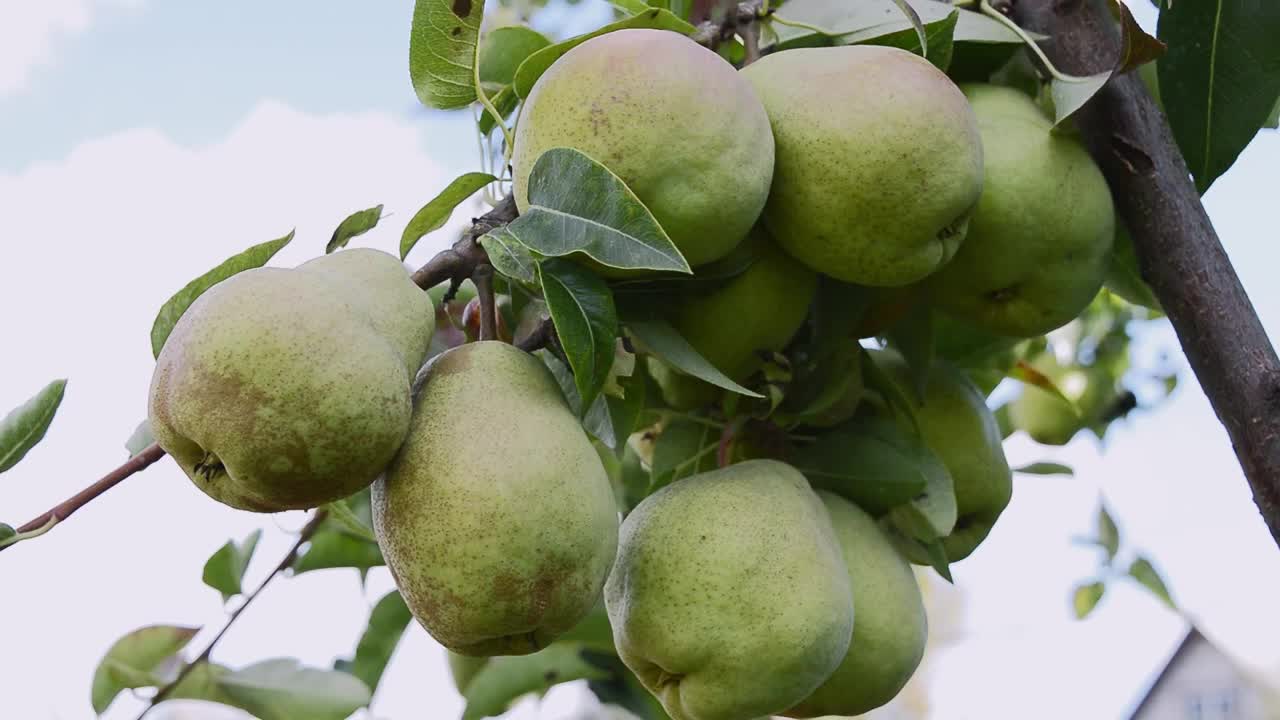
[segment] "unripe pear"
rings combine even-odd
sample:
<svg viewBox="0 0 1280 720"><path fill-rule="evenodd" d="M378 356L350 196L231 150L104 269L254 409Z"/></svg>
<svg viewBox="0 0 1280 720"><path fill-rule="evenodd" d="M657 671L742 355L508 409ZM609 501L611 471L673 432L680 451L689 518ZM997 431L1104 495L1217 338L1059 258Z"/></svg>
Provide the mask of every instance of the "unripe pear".
<svg viewBox="0 0 1280 720"><path fill-rule="evenodd" d="M860 715L891 701L905 685L923 658L927 637L927 620L921 593L910 565L894 546L872 517L856 505L830 492L818 490L817 494L828 511L846 563L852 586L856 619L851 643L844 660L827 681L801 703L782 714L792 717L803 718L829 715L848 716Z"/></svg>
<svg viewBox="0 0 1280 720"><path fill-rule="evenodd" d="M798 470L773 460L751 460L677 481L646 498L623 522L617 561L605 588L605 601L620 657L675 720L740 720L782 712L804 699L836 669L847 651L854 624L854 607L847 570L827 512Z"/></svg>
<svg viewBox="0 0 1280 720"><path fill-rule="evenodd" d="M583 618L597 598L616 552L618 509L601 460L547 368L534 356L502 342L486 341L459 346L438 356L424 369L408 438L385 476L374 484L372 495L374 527L382 553L411 612L436 640L451 650L465 655L526 654L540 650Z"/></svg>
<svg viewBox="0 0 1280 720"><path fill-rule="evenodd" d="M234 508L263 512L309 508L348 496L368 486L393 458L410 426L412 373L420 366L435 325L431 299L412 283L404 266L391 255L371 250L347 250L309 262L295 269L259 268L242 272L213 286L192 304L173 328L157 360L150 391L149 418L156 439L204 493Z"/></svg>
<svg viewBox="0 0 1280 720"><path fill-rule="evenodd" d="M1053 130L1053 124L1031 98L1014 89L988 85L968 85L963 88L976 113L983 140L985 175L982 197L970 223L968 237L952 262L926 282L928 291L939 309L995 333L1017 337L1038 336L1066 324L1084 309L1101 288L1108 271L1114 234L1114 210L1107 182L1086 150L1073 138Z"/></svg>
<svg viewBox="0 0 1280 720"><path fill-rule="evenodd" d="M528 179L538 157L549 148L568 147L581 151L617 174L648 208L692 267L723 257L745 237L764 207L773 170L773 139L765 112L748 83L724 59L679 33L649 29L623 29L590 39L563 54L537 81L524 104L513 145L513 189L520 212L528 209Z"/></svg>
<svg viewBox="0 0 1280 720"><path fill-rule="evenodd" d="M1063 367L1050 350L1039 355L1031 362L1031 366L1054 382L1059 391L1075 404L1075 408L1047 390L1030 384L1024 384L1021 393L1009 406L1009 418L1015 426L1023 430L1037 442L1050 445L1065 445L1082 429L1097 420L1109 400L1115 397L1114 383L1105 369L1094 367Z"/></svg>
<svg viewBox="0 0 1280 720"><path fill-rule="evenodd" d="M968 219L982 189L982 150L974 115L958 88L939 70L919 56L901 49L865 45L790 50L768 55L744 69L769 114L775 140L774 178L763 220L785 250L815 270L844 281L873 286L902 286L918 281L938 269L953 256L964 237Z"/></svg>
<svg viewBox="0 0 1280 720"><path fill-rule="evenodd" d="M759 229L747 240L756 246L757 258L745 271L708 293L683 297L671 318L672 325L706 360L735 382L744 382L764 364L762 353L782 351L802 326L817 287L817 275L782 251ZM720 391L713 386L651 360L649 364L651 374L663 390L664 401L678 409L691 409L714 401Z"/></svg>
<svg viewBox="0 0 1280 720"><path fill-rule="evenodd" d="M932 365L924 390L922 402L913 400L914 415L924 442L942 460L951 475L956 496L957 518L953 532L942 541L949 561L963 560L983 541L1011 499L1012 475L1003 451L1002 438L997 422L985 403L985 396L970 380L944 360L936 359ZM873 351L874 360L899 386L905 396L915 398L910 371L901 356L891 351ZM900 546L911 562L928 565L928 559L922 550L908 542Z"/></svg>

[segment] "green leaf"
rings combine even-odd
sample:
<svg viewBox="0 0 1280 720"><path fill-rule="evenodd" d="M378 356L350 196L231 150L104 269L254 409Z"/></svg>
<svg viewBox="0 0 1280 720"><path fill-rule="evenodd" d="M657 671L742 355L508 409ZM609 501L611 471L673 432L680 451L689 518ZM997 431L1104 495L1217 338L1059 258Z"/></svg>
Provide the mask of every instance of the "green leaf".
<svg viewBox="0 0 1280 720"><path fill-rule="evenodd" d="M1097 528L1097 543L1106 551L1108 562L1113 561L1118 552L1120 544L1120 537L1118 528L1111 515L1105 505L1100 503L1096 522Z"/></svg>
<svg viewBox="0 0 1280 720"><path fill-rule="evenodd" d="M263 661L221 676L218 680L219 687L233 700L235 705L249 712L261 720L344 720L358 709L367 705L371 699L371 691L361 680L347 673L302 667L296 659L283 658Z"/></svg>
<svg viewBox="0 0 1280 720"><path fill-rule="evenodd" d="M721 433L713 426L686 418L676 418L666 425L655 444L650 472L650 493L680 479L715 469L717 459L716 455Z"/></svg>
<svg viewBox="0 0 1280 720"><path fill-rule="evenodd" d="M916 11L907 0L892 0L895 4L910 23L917 37L917 41L920 48L920 54L926 57L929 53L929 39L926 33L924 25L920 17Z"/></svg>
<svg viewBox="0 0 1280 720"><path fill-rule="evenodd" d="M1113 74L1110 70L1092 75L1065 79L1055 78L1051 80L1050 89L1055 117L1054 126L1058 126L1082 107L1109 81Z"/></svg>
<svg viewBox="0 0 1280 720"><path fill-rule="evenodd" d="M483 0L416 0L413 16L409 47L409 67L411 80L420 101L428 107L439 109L456 109L465 107L476 100L475 73L478 37L485 4Z"/></svg>
<svg viewBox="0 0 1280 720"><path fill-rule="evenodd" d="M1128 574L1171 609L1177 609L1166 584L1159 573L1148 559L1142 556L1138 556L1129 567Z"/></svg>
<svg viewBox="0 0 1280 720"><path fill-rule="evenodd" d="M620 178L588 156L572 148L551 148L538 157L529 177L528 208L507 227L526 247L543 256L556 257L579 252L608 267L692 273L687 262L650 212Z"/></svg>
<svg viewBox="0 0 1280 720"><path fill-rule="evenodd" d="M934 359L936 343L934 336L931 310L927 305L920 303L914 306L903 319L889 329L888 338L891 346L896 349L906 362L911 382L911 390L917 403L922 403Z"/></svg>
<svg viewBox="0 0 1280 720"><path fill-rule="evenodd" d="M125 443L125 447L131 458L137 455L156 442L150 426L149 419L143 419L138 425Z"/></svg>
<svg viewBox="0 0 1280 720"><path fill-rule="evenodd" d="M618 325L612 295L604 281L592 271L565 259L549 258L538 263L538 273L545 301L555 327L558 340L572 370L582 406L589 407L595 400L606 380L613 361Z"/></svg>
<svg viewBox="0 0 1280 720"><path fill-rule="evenodd" d="M393 589L381 598L372 610L366 629L360 639L353 660L338 659L334 669L346 672L360 679L372 692L376 692L382 676L412 616L400 593Z"/></svg>
<svg viewBox="0 0 1280 720"><path fill-rule="evenodd" d="M1051 81L1050 90L1055 116L1055 126L1059 125L1087 103L1114 75L1124 73L1146 62L1153 60L1165 51L1163 43L1147 35L1120 0L1111 0L1111 7L1121 20L1122 49L1120 56L1112 69L1089 76L1078 76L1056 77Z"/></svg>
<svg viewBox="0 0 1280 720"><path fill-rule="evenodd" d="M1072 467L1063 464L1051 462L1036 462L1016 468L1013 471L1018 473L1036 475L1061 475L1074 476L1074 471Z"/></svg>
<svg viewBox="0 0 1280 720"><path fill-rule="evenodd" d="M636 15L650 10L651 6L643 0L611 0L611 4L614 8L628 16ZM654 6L659 6L659 3L654 3Z"/></svg>
<svg viewBox="0 0 1280 720"><path fill-rule="evenodd" d="M1149 35L1144 31L1125 4L1120 0L1110 0L1109 4L1113 13L1120 19L1122 39L1122 52L1115 69L1116 74L1126 73L1143 65L1155 61L1167 51L1167 46L1159 40Z"/></svg>
<svg viewBox="0 0 1280 720"><path fill-rule="evenodd" d="M1041 372L1025 361L1019 359L1008 376L1045 391L1069 405L1077 415L1081 414L1076 404L1062 392L1053 379Z"/></svg>
<svg viewBox="0 0 1280 720"><path fill-rule="evenodd" d="M615 439L614 447L621 455L627 439L636 429L645 404L646 387L645 372L637 366L630 376L622 377L618 381L624 392L623 398L606 397L606 401Z"/></svg>
<svg viewBox="0 0 1280 720"><path fill-rule="evenodd" d="M1135 249L1132 238L1123 223L1117 222L1117 226L1111 259L1105 283L1108 290L1129 302L1162 312L1162 307L1154 292L1141 276Z"/></svg>
<svg viewBox="0 0 1280 720"><path fill-rule="evenodd" d="M657 356L680 371L727 390L753 398L765 398L761 394L751 391L728 378L703 357L665 320L634 320L627 323L628 331L652 354Z"/></svg>
<svg viewBox="0 0 1280 720"><path fill-rule="evenodd" d="M929 543L924 543L923 547L926 552L930 566L942 577L949 583L955 584L950 568L950 566L942 540L940 539Z"/></svg>
<svg viewBox="0 0 1280 720"><path fill-rule="evenodd" d="M530 287L536 287L538 282L537 275L537 258L506 226L493 229L477 240L486 251L490 262L497 272L511 279Z"/></svg>
<svg viewBox="0 0 1280 720"><path fill-rule="evenodd" d="M14 467L34 447L43 439L65 395L66 379L60 379L51 382L26 402L9 412L0 422L0 473Z"/></svg>
<svg viewBox="0 0 1280 720"><path fill-rule="evenodd" d="M852 501L874 515L880 515L894 507L910 501L925 490L927 483L924 466L926 449L918 441L913 443L893 422L880 419L860 419L834 429L818 437L817 441L797 451L792 464L804 474L815 487L827 489Z"/></svg>
<svg viewBox="0 0 1280 720"><path fill-rule="evenodd" d="M879 394L898 417L909 424L915 434L919 436L919 428L914 409L914 404L907 396L901 386L881 368L875 360L875 356L862 349L863 356L861 364L865 386Z"/></svg>
<svg viewBox="0 0 1280 720"><path fill-rule="evenodd" d="M192 303L209 288L222 281L243 271L263 266L281 249L293 239L295 231L291 231L284 237L256 245L226 260L218 266L190 282L164 303L155 319L150 333L153 355L157 357L174 326Z"/></svg>
<svg viewBox="0 0 1280 720"><path fill-rule="evenodd" d="M557 643L531 655L494 657L478 672L468 685L465 692L466 708L462 716L463 720L476 720L503 714L514 699L529 693L543 691L557 684L586 679L602 679L609 676L608 671L600 667L599 655L579 644L571 643Z"/></svg>
<svg viewBox="0 0 1280 720"><path fill-rule="evenodd" d="M1095 609L1105 592L1105 583L1101 581L1094 582L1078 585L1073 592L1073 609L1077 619L1084 619Z"/></svg>
<svg viewBox="0 0 1280 720"><path fill-rule="evenodd" d="M1157 70L1162 99L1174 136L1201 193L1205 192L1216 178L1224 173L1267 120L1280 96L1280 44L1276 37L1280 22L1280 3L1251 0L1206 0L1199 2L1174 2L1159 14L1158 35L1170 48L1158 63Z"/></svg>
<svg viewBox="0 0 1280 720"><path fill-rule="evenodd" d="M598 394L594 402L584 410L573 372L561 359L551 352L544 349L535 353L543 360L560 386L563 394L572 412L580 417L583 426L586 431L609 447L615 447L620 440L614 436L612 424L604 394Z"/></svg>
<svg viewBox="0 0 1280 720"><path fill-rule="evenodd" d="M1270 115L1264 124L1264 128L1271 129L1280 129L1280 99L1278 99Z"/></svg>
<svg viewBox="0 0 1280 720"><path fill-rule="evenodd" d="M226 693L219 684L222 677L232 672L230 668L205 661L200 661L187 674L168 694L166 700L201 700L236 707L236 701Z"/></svg>
<svg viewBox="0 0 1280 720"><path fill-rule="evenodd" d="M375 227L381 218L383 206L380 204L374 207L352 213L341 222L335 230L325 249L326 255L346 246L351 239L367 232Z"/></svg>
<svg viewBox="0 0 1280 720"><path fill-rule="evenodd" d="M18 534L15 528L5 523L0 523L0 547L4 547L3 543L8 540L14 537Z"/></svg>
<svg viewBox="0 0 1280 720"><path fill-rule="evenodd" d="M641 720L670 720L659 700L647 690L619 658L609 658L608 668L610 673L609 678L589 681L588 688L602 704L611 705L623 708Z"/></svg>
<svg viewBox="0 0 1280 720"><path fill-rule="evenodd" d="M571 49L591 38L621 29L642 28L669 30L688 35L695 31L695 27L666 9L652 8L646 11L602 27L589 33L577 36L538 51L529 56L518 68L513 85L520 98L526 98L538 79L554 62Z"/></svg>
<svg viewBox="0 0 1280 720"><path fill-rule="evenodd" d="M178 655L200 628L162 625L139 628L118 639L111 647L96 668L92 682L91 701L94 711L100 716L122 690L158 686L170 681L178 669Z"/></svg>
<svg viewBox="0 0 1280 720"><path fill-rule="evenodd" d="M480 172L470 172L457 177L440 193L414 214L402 234L400 245L400 256L402 261L422 237L442 227L448 220L456 207L480 189L497 180L492 174Z"/></svg>
<svg viewBox="0 0 1280 720"><path fill-rule="evenodd" d="M293 570L297 574L318 570L336 568L355 568L362 571L386 564L377 544L339 530L326 528L317 532L310 541L308 550L293 563Z"/></svg>
<svg viewBox="0 0 1280 720"><path fill-rule="evenodd" d="M841 37L840 42L850 44L866 44L895 47L924 56L936 67L945 72L950 64L954 48L954 34L960 15L960 10L955 10L941 19L927 23L922 26L927 49L927 56L922 47L919 34L914 27L878 36L865 40L850 40L851 36Z"/></svg>
<svg viewBox="0 0 1280 720"><path fill-rule="evenodd" d="M348 503L347 499L343 499L328 504L324 506L328 514L326 518L352 536L371 542L376 542L376 538L370 525L356 514Z"/></svg>
<svg viewBox="0 0 1280 720"><path fill-rule="evenodd" d="M515 79L516 72L525 59L535 52L551 45L552 41L544 35L528 27L517 25L495 28L487 33L481 43L479 62L480 79L482 83L493 83L501 85L511 85Z"/></svg>
<svg viewBox="0 0 1280 720"><path fill-rule="evenodd" d="M906 31L912 36L911 44L919 49L921 36L914 23L917 19L923 27L944 21L957 10L948 3L925 0L860 0L854 3L843 0L790 0L776 13L783 19L822 29L820 34L809 28L772 23L777 36L763 39L762 46L777 45L781 50L800 46L865 43L874 39ZM935 51L930 44L929 55Z"/></svg>
<svg viewBox="0 0 1280 720"><path fill-rule="evenodd" d="M210 557L204 565L202 577L204 583L222 594L224 603L233 596L243 592L242 585L243 578L261 535L261 530L255 530L240 544L230 540Z"/></svg>
<svg viewBox="0 0 1280 720"><path fill-rule="evenodd" d="M923 492L905 503L891 509L886 519L904 537L916 543L925 544L941 540L951 534L957 521L958 510L953 478L946 466L933 451L920 443L917 458L926 481ZM907 436L905 440L919 442L918 438Z"/></svg>

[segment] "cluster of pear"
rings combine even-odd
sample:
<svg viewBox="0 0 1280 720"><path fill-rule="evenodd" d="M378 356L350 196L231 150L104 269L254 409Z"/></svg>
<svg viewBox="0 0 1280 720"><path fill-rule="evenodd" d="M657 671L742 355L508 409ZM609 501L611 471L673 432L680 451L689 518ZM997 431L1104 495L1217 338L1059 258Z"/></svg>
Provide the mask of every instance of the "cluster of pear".
<svg viewBox="0 0 1280 720"><path fill-rule="evenodd" d="M543 361L502 341L460 344L425 362L435 327L433 305L395 257L374 250L344 250L291 269L255 269L235 275L204 293L179 320L157 360L149 406L153 434L203 492L233 507L262 512L315 507L372 486L374 528L382 553L412 613L431 635L461 657L536 653L564 635L603 601L617 654L674 720L744 720L771 715L859 715L891 700L912 676L924 652L927 622L911 563L929 564L929 553L846 480L810 476L758 448L724 467L675 481L640 501L623 519L604 463ZM536 83L520 115L513 151L513 193L524 211L532 163L550 147L572 147L596 159L627 183L699 274L739 250L751 256L748 268L708 290L668 298L666 316L695 349L733 381L747 383L800 332L822 283L858 284L891 299L877 313L884 320L905 297L988 332L1021 337L1041 334L1074 318L1101 287L1113 231L1110 194L1088 155L1017 91L991 86L958 87L931 63L903 50L866 46L785 50L739 70L682 35L656 30L620 30L586 41L558 59ZM864 355L856 339L871 334L866 315L848 328L835 400L804 423L822 438L865 431L868 416L884 410L862 383L861 364L868 356L915 401L913 422L956 496L953 529L941 541L949 560L963 560L986 536L1011 498L1011 476L985 395L967 376L939 359L921 384L891 350ZM722 392L647 355L644 365L672 409L714 412Z"/></svg>

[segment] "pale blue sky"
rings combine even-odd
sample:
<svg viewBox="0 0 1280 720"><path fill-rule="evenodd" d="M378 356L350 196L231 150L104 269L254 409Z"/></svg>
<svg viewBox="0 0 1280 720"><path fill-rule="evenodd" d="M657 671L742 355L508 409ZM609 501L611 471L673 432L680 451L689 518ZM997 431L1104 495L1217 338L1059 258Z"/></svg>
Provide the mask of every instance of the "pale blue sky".
<svg viewBox="0 0 1280 720"><path fill-rule="evenodd" d="M16 405L53 377L70 376L67 399L45 443L0 480L0 520L18 523L56 503L123 459L121 445L143 414L151 363L147 333L156 308L187 280L250 244L299 230L276 264L290 265L320 252L334 225L350 211L383 202L392 216L356 243L391 250L411 213L458 173L475 168L475 142L466 113L428 113L417 106L406 75L409 2L84 0L0 0L0 214L7 231L0 257L0 307L6 308L0 409ZM980 552L956 567L961 606L957 644L936 653L926 676L937 718L944 720L1119 718L1184 631L1184 621L1132 587L1116 586L1086 623L1070 620L1069 588L1094 570L1094 554L1070 542L1090 530L1099 493L1107 495L1127 537L1155 558L1187 612L1240 661L1280 678L1272 600L1280 594L1280 557L1256 514L1224 433L1188 372L1171 402L1158 413L1139 412L1112 430L1104 453L1088 438L1054 451L1015 435L1006 446L1013 465L1049 458L1076 466L1076 478L1019 477L1012 505ZM0 557L5 609L0 618L0 717L87 718L91 669L113 639L153 621L219 626L221 600L200 582L200 566L226 539L267 527L249 580L256 583L302 521L297 512L271 520L209 503L172 465L164 462L109 493L52 534ZM286 654L320 666L351 650L371 602L391 586L385 573L372 573L370 590L362 594L353 572L327 572L279 582L227 637L216 657L232 666ZM1272 277L1278 262L1272 209L1280 134L1260 136L1205 201L1267 328L1280 328L1280 289ZM459 707L437 646L416 629L408 634L374 707L378 718L455 717ZM579 695L554 692L542 717L563 719ZM1150 329L1144 354L1176 347L1166 326ZM139 703L122 697L108 718L133 718ZM442 231L409 258L420 262L449 238ZM583 28L608 12L598 3L574 20ZM1147 24L1154 14L1143 0L1132 7Z"/></svg>

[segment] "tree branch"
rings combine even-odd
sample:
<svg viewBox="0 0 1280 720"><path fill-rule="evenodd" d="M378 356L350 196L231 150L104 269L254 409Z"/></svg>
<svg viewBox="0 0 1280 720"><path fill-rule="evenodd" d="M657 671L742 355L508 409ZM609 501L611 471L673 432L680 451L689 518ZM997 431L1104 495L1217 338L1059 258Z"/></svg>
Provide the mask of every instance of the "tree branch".
<svg viewBox="0 0 1280 720"><path fill-rule="evenodd" d="M43 527L51 522L58 523L66 519L79 509L129 477L152 465L166 454L158 445L153 443L99 480L47 511L29 521L16 529L19 534L26 533ZM0 546L1 551L10 546Z"/></svg>
<svg viewBox="0 0 1280 720"><path fill-rule="evenodd" d="M1151 286L1174 327L1190 365L1229 436L1260 511L1274 539L1280 545L1280 361L1210 222L1166 119L1133 72L1117 76L1074 116L1084 141L1105 174L1120 213L1132 236L1142 276ZM1051 36L1045 48L1052 62L1066 73L1086 75L1113 67L1122 49L1117 25L1101 3L1087 0L1017 0L1011 11L1022 27Z"/></svg>
<svg viewBox="0 0 1280 720"><path fill-rule="evenodd" d="M453 284L445 297L446 302L451 299L460 284L472 276L480 265L488 263L488 255L477 240L489 231L507 224L518 216L513 194L509 194L486 214L473 220L473 224L451 248L439 253L413 274L411 279L425 291L445 281L449 281Z"/></svg>
<svg viewBox="0 0 1280 720"><path fill-rule="evenodd" d="M747 0L730 7L722 19L694 13L697 28L691 39L709 49L714 50L724 41L730 38L742 28L753 26L755 22L765 16L763 12L763 0ZM756 57L749 57L748 61L753 61ZM706 3L709 12L711 3Z"/></svg>
<svg viewBox="0 0 1280 720"><path fill-rule="evenodd" d="M166 699L173 691L199 664L208 661L213 650L244 611L259 595L273 579L290 567L297 558L301 547L312 538L327 515L326 510L318 509L302 529L294 544L282 559L268 575L245 599L228 618L221 629L198 656L184 666L170 683L160 688L136 719L141 720L157 705Z"/></svg>
<svg viewBox="0 0 1280 720"><path fill-rule="evenodd" d="M493 281L494 269L487 262L478 266L472 276L473 283L476 285L480 316L479 321L479 339L483 341L490 341L498 339L497 328L497 312Z"/></svg>

